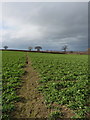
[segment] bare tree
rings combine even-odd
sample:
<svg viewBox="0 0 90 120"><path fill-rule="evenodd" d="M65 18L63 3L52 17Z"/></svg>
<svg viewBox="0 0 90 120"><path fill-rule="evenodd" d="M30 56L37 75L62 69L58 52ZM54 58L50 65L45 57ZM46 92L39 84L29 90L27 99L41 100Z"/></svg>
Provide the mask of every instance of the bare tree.
<svg viewBox="0 0 90 120"><path fill-rule="evenodd" d="M5 51L8 47L9 46L4 46Z"/></svg>
<svg viewBox="0 0 90 120"><path fill-rule="evenodd" d="M67 45L64 45L62 49L62 51L63 49L65 53L68 48Z"/></svg>
<svg viewBox="0 0 90 120"><path fill-rule="evenodd" d="M33 48L31 46L28 47L28 48L30 52Z"/></svg>
<svg viewBox="0 0 90 120"><path fill-rule="evenodd" d="M38 50L36 51L40 51L41 48L42 50L42 47L41 46L37 46L34 48Z"/></svg>

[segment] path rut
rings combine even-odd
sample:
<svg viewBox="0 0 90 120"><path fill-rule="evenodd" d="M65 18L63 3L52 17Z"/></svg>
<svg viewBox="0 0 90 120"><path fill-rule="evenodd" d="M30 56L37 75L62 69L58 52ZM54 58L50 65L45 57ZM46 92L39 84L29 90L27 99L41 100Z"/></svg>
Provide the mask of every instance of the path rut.
<svg viewBox="0 0 90 120"><path fill-rule="evenodd" d="M31 63L27 55L26 67L25 68L26 74L23 76L22 81L23 81L22 86L20 90L18 92L19 97L22 98L21 101L20 101L15 104L16 108L16 110L13 115L14 118L44 118L48 117L48 115L50 112L49 108L48 110L43 100L43 97L41 93L37 90L39 77L38 78L38 73L36 73L36 71L32 68Z"/></svg>
<svg viewBox="0 0 90 120"><path fill-rule="evenodd" d="M38 74L33 68L31 64L31 62L28 56L28 54L27 52L26 59L26 65L24 69L25 69L26 73L22 78L22 86L17 92L18 96L22 99L20 101L15 104L16 108L17 109L13 112L12 117L15 118L25 118L23 119L27 118L25 119L30 118L48 118L49 115L54 111L56 110L52 109L49 109L44 102L44 99L42 93L40 93L37 89L38 85L39 87L38 80L40 79ZM74 115L72 111L66 107L64 106L58 105L54 105L57 106L62 109L60 111L64 114L63 118L69 118Z"/></svg>

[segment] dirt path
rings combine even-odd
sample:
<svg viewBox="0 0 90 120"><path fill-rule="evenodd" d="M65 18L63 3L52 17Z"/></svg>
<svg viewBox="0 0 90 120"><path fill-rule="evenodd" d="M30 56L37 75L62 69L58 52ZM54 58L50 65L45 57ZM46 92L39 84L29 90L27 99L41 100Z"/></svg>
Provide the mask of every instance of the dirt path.
<svg viewBox="0 0 90 120"><path fill-rule="evenodd" d="M47 117L50 111L50 109L49 111L44 103L43 98L43 97L37 90L38 84L37 80L38 82L39 78L38 75L33 68L32 69L31 63L27 55L27 59L26 64L27 64L25 68L26 73L23 77L22 80L24 81L22 86L18 93L21 98L22 98L20 102L16 103L16 108L17 108L14 114L13 113L13 117L18 118L40 118L44 117L43 118Z"/></svg>
<svg viewBox="0 0 90 120"><path fill-rule="evenodd" d="M28 118L47 118L51 113L52 112L56 110L49 108L51 109L47 108L47 107L44 102L44 99L41 93L37 90L39 77L37 76L39 76L37 72L36 74L36 72L31 65L31 63L29 59L28 55L27 53L26 59L27 57L26 63L26 67L24 68L26 72L26 74L22 77L22 81L23 81L21 89L17 92L19 97L21 98L21 100L15 104L16 108L15 112L12 114L13 118L25 118L23 119ZM65 106L61 106L59 104L58 107L59 107L61 112L64 114L63 118L69 118L74 115L73 114L71 111L72 110L67 109ZM56 106L58 105L54 105L55 106Z"/></svg>

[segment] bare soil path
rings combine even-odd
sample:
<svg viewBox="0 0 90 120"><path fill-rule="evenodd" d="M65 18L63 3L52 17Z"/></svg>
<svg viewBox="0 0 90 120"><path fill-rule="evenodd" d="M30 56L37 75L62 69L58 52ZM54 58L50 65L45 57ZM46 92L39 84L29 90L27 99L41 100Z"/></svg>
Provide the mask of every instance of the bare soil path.
<svg viewBox="0 0 90 120"><path fill-rule="evenodd" d="M13 117L18 118L44 118L48 117L48 115L50 111L49 108L48 110L43 100L43 97L41 93L40 95L40 91L39 93L37 89L38 85L38 82L37 82L39 79L38 75L34 69L32 68L31 63L28 57L29 56L25 56L27 57L26 65L25 69L26 73L23 77L23 79L22 77L23 83L21 88L18 92L18 95L22 98L20 102L16 103L16 110L13 115Z"/></svg>
<svg viewBox="0 0 90 120"><path fill-rule="evenodd" d="M22 78L22 86L17 92L18 96L22 99L20 101L15 104L16 108L15 112L13 112L12 117L15 118L25 118L23 119L27 118L25 119L30 118L48 118L48 117L51 113L52 111L53 113L54 109L49 108L45 105L44 100L42 93L40 93L37 89L38 85L39 87L38 82L39 78L40 79L38 74L33 68L31 64L31 62L28 56L28 54L27 52L26 59L26 67L24 68L26 72L26 73ZM69 118L74 115L71 110L65 107L66 106L55 105L55 104L51 106L56 106L57 108L57 106L61 108L60 111L64 114L63 118Z"/></svg>

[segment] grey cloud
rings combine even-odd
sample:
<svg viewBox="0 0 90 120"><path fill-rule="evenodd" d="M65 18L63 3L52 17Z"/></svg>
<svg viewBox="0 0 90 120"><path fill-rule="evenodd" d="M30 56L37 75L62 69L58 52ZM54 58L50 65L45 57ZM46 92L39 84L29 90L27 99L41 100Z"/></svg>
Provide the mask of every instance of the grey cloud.
<svg viewBox="0 0 90 120"><path fill-rule="evenodd" d="M11 37L10 36L10 32L9 34L7 29L7 34L4 35L5 42L4 40L3 43L4 44L8 43L10 46L10 44L14 47L18 46L19 47L24 49L28 45L30 44L34 46L38 44L42 45L44 49L49 49L60 50L61 48L64 44L68 44L69 47L70 45L70 50L75 50L77 47L77 50L85 50L87 46L88 42L88 37L87 39L88 33L88 3L74 2L76 3L70 2L71 3L67 2L67 3L60 2L58 3L5 3L3 4L4 20L4 25L7 25L8 27L8 24L5 19L9 19L13 22L13 19L17 21L16 22L15 26L13 24L12 27L16 27L18 28L20 22L20 27L19 31L23 29L23 33L24 31L24 27L26 32L27 29L27 38L19 36L15 39ZM35 37L33 36L32 35L30 39L29 33L30 35L30 33L34 34L34 30L32 33L31 31L29 32L30 29L25 28L25 25L29 26L37 26L38 28L36 31ZM38 30L40 34L38 38ZM18 45L17 45L17 41L19 40ZM11 33L11 36L13 36L13 33ZM26 40L26 42L23 46L23 44ZM6 39L9 38L9 40ZM14 43L16 42L16 45Z"/></svg>

